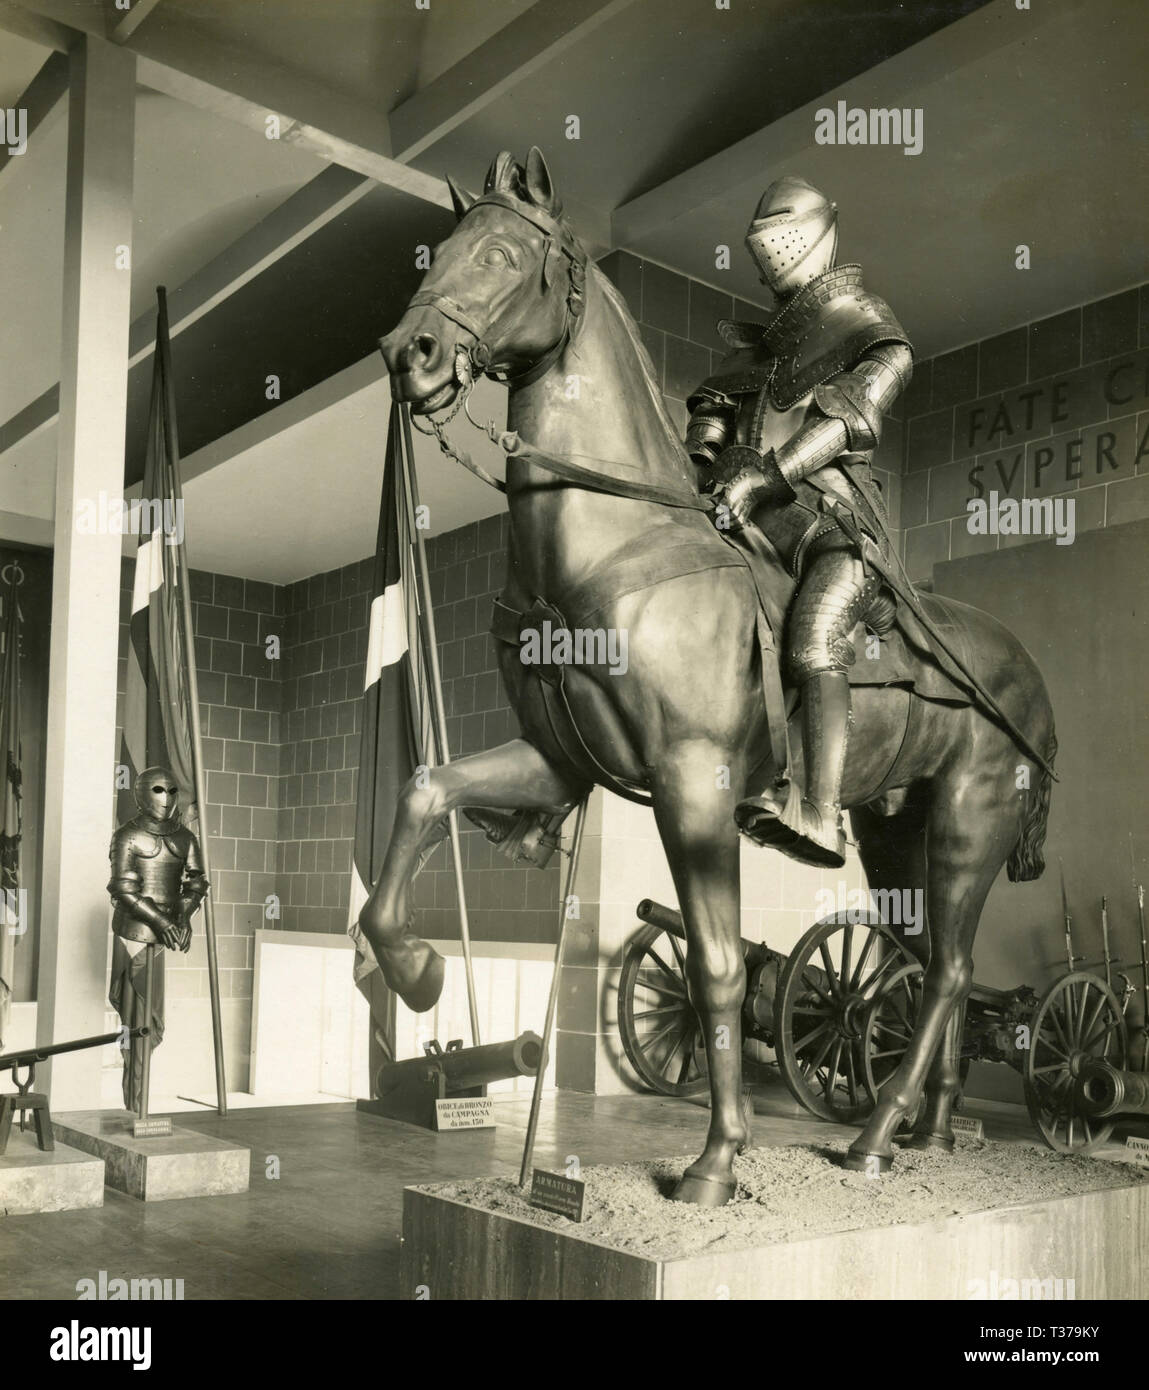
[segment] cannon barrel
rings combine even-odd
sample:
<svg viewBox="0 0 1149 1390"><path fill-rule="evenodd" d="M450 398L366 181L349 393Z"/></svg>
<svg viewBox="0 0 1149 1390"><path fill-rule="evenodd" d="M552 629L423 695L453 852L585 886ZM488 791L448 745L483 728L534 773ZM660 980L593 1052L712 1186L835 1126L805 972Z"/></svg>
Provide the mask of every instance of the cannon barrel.
<svg viewBox="0 0 1149 1390"><path fill-rule="evenodd" d="M117 1042L123 1037L123 1029L114 1032L61 1043L36 1046L0 1056L0 1070L32 1065L53 1056ZM138 1027L129 1030L128 1035L133 1038L150 1035L149 1027Z"/></svg>
<svg viewBox="0 0 1149 1390"><path fill-rule="evenodd" d="M1103 1059L1091 1059L1083 1064L1077 1078L1075 1089L1076 1109L1092 1118L1106 1118L1122 1114L1149 1115L1149 1073L1125 1071L1119 1070Z"/></svg>
<svg viewBox="0 0 1149 1390"><path fill-rule="evenodd" d="M642 899L637 906L636 914L640 919L683 940L687 939L685 928L679 911L656 902L650 899ZM741 938L742 955L748 967L762 963L765 959L784 958L763 945Z"/></svg>
<svg viewBox="0 0 1149 1390"><path fill-rule="evenodd" d="M537 1072L543 1058L542 1039L535 1033L528 1030L512 1041L443 1051L383 1065L377 1075L377 1093L380 1098L387 1096L412 1078L433 1077L436 1072L443 1072L449 1092L481 1086L517 1075L530 1076Z"/></svg>
<svg viewBox="0 0 1149 1390"><path fill-rule="evenodd" d="M680 912L649 899L642 899L637 906L636 914L640 919L684 940L686 935Z"/></svg>

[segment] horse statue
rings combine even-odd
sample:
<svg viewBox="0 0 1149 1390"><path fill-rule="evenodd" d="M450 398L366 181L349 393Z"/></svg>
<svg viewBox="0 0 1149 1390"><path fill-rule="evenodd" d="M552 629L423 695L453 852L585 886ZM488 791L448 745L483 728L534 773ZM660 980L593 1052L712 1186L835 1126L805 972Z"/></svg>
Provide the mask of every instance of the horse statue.
<svg viewBox="0 0 1149 1390"><path fill-rule="evenodd" d="M735 1195L733 1160L749 1140L741 1087L740 1015L746 984L740 937L739 833L732 814L740 798L785 770L793 696L778 719L778 642L794 582L778 564L749 564L745 549L713 525L690 460L665 411L648 354L623 299L573 236L540 150L532 149L524 165L500 153L478 198L450 184L458 220L400 321L381 343L396 399L408 402L417 423L464 401L476 374L488 373L509 389L506 492L511 517L507 583L495 607L501 671L523 735L497 748L436 768L402 793L385 862L359 921L389 984L416 1011L433 1007L442 987L443 961L412 929L411 879L451 810L533 811L556 824L598 784L652 806L685 921L690 995L703 1025L712 1106L706 1144L672 1194L679 1200L717 1207ZM928 930L922 934L923 992L913 1039L844 1163L872 1173L889 1168L898 1124L917 1110L909 1143L952 1146L963 1006L972 981L972 946L985 898L1004 863L1015 881L1040 875L1055 744L1049 699L1040 673L1019 640L987 614L941 597L919 594L991 706L950 684L947 697L936 696L944 677L927 643L903 641L900 677L858 686L842 796L871 889L923 889ZM627 633L626 671L594 649L581 664L525 663L523 642L545 622L569 632L593 619L594 629Z"/></svg>

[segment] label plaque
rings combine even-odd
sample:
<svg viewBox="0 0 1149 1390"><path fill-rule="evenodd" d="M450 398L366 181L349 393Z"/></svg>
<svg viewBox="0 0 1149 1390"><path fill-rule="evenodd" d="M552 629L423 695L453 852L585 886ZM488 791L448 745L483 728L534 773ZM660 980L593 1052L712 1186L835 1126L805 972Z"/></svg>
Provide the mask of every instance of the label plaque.
<svg viewBox="0 0 1149 1390"><path fill-rule="evenodd" d="M496 1128L493 1116L493 1099L489 1097L436 1099L436 1127L440 1131Z"/></svg>
<svg viewBox="0 0 1149 1390"><path fill-rule="evenodd" d="M577 1222L582 1221L585 1190L585 1184L581 1181L546 1171L534 1169L529 1202L532 1206L555 1213Z"/></svg>

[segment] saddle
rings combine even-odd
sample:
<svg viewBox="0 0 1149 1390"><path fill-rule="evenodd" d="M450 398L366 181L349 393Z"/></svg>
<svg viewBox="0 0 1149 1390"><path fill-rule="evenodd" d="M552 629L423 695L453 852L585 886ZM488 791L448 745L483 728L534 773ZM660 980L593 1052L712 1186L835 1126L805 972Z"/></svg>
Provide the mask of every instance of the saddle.
<svg viewBox="0 0 1149 1390"><path fill-rule="evenodd" d="M521 649L525 633L582 629L610 602L670 579L717 568L745 568L754 583L759 602L756 622L764 702L773 762L779 781L789 781L791 760L789 722L797 703L797 690L783 685L778 639L783 630L793 582L778 585L781 562L769 541L755 527L732 533L696 531L670 520L650 529L638 544L630 541L617 549L556 601L539 597L527 610L517 609L501 596L494 601L491 631L497 641ZM973 703L975 695L959 678L959 671L942 665L927 633L904 603L897 603L894 624L880 634L860 624L854 638L856 659L849 669L851 686L903 686L925 699L960 705ZM549 729L570 770L586 781L598 782L628 800L650 806L650 793L606 769L587 745L567 698L564 665L551 660L525 664L537 681ZM932 605L930 616L941 626L949 625L940 605ZM493 839L501 839L494 826L484 826Z"/></svg>

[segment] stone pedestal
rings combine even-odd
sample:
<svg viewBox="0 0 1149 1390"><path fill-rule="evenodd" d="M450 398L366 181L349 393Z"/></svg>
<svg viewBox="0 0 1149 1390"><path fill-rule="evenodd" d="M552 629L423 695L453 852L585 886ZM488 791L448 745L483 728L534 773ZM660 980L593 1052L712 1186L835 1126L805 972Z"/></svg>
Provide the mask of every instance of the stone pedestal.
<svg viewBox="0 0 1149 1390"><path fill-rule="evenodd" d="M57 1139L104 1161L106 1185L140 1200L149 1201L240 1193L249 1187L250 1151L233 1143L174 1126L170 1136L136 1139L132 1133L132 1116L126 1112L112 1113L94 1111L65 1113L53 1116L53 1130Z"/></svg>
<svg viewBox="0 0 1149 1390"><path fill-rule="evenodd" d="M543 1228L515 1216L477 1209L427 1189L405 1189L400 1297L447 1300L801 1300L1026 1298L1145 1299L1149 1294L1149 1274L1139 1254L1149 1236L1149 1186L1121 1188L916 1224L848 1232L751 1248L660 1260L586 1239L573 1223L561 1231Z"/></svg>
<svg viewBox="0 0 1149 1390"><path fill-rule="evenodd" d="M102 1206L104 1197L104 1163L79 1149L57 1142L54 1151L45 1152L39 1149L33 1132L13 1129L5 1154L0 1159L0 1216L22 1215Z"/></svg>

